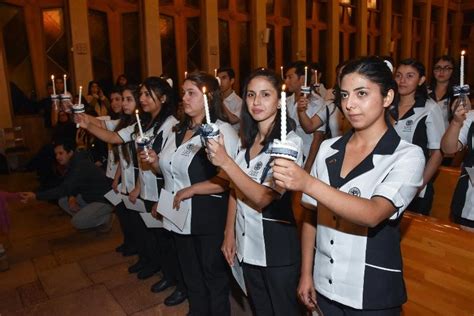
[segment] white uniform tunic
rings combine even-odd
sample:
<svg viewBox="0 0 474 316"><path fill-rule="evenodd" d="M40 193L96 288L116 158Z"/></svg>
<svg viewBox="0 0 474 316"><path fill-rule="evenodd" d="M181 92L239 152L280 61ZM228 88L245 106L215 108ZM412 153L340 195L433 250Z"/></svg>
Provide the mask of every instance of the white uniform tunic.
<svg viewBox="0 0 474 316"><path fill-rule="evenodd" d="M403 265L400 249L400 235L399 226L402 213L412 200L421 184L425 161L423 154L419 147L402 140L390 127L377 144L372 154L367 157L343 179L340 175L347 143L352 135L352 131L341 137L331 139L322 143L311 172L312 176L346 193L369 199L375 196L380 196L390 201L396 208L395 213L388 219L373 228L363 227L339 217L324 205L319 205L311 196L303 195L302 201L309 209L317 206L318 218L315 259L314 264L314 280L317 291L329 299L357 309L383 309L402 305L407 300L402 272Z"/></svg>
<svg viewBox="0 0 474 316"><path fill-rule="evenodd" d="M436 101L436 97L434 91L429 90L428 92L433 101L436 102L440 109L443 117L443 120L445 124L445 129L448 127L450 119L451 113L451 108L450 110L451 104L452 99L453 101L453 92L451 88L439 101Z"/></svg>
<svg viewBox="0 0 474 316"><path fill-rule="evenodd" d="M228 97L223 100L224 105L228 108L231 113L240 118L242 105L242 99L233 91ZM239 123L235 124L231 126L238 132L240 127Z"/></svg>
<svg viewBox="0 0 474 316"><path fill-rule="evenodd" d="M474 111L469 111L459 135L458 140L463 146L467 146L468 150L464 159L462 171L455 190L451 206L452 211L454 216L460 218L468 220L473 222L470 226L474 226L474 187L472 181L466 171L466 167L470 168L474 167Z"/></svg>
<svg viewBox="0 0 474 316"><path fill-rule="evenodd" d="M298 114L297 105L295 102L295 94L293 94L286 99L288 115L290 117L295 121L296 125L295 133L302 139L303 143L303 153L305 158L308 157L313 137L312 133L308 134L304 131L299 121ZM326 122L326 108L324 102L321 98L317 98L311 95L307 109L306 113L311 119L315 114L320 118L322 122ZM317 131L325 132L325 128L324 123Z"/></svg>
<svg viewBox="0 0 474 316"><path fill-rule="evenodd" d="M280 266L293 264L299 260L299 242L291 202L291 192L286 192L280 200L275 200L260 212L248 201L240 190L234 186L236 191L237 209L235 231L236 229L236 245L238 260L246 263L259 266ZM250 160L249 150L242 149L237 153L235 161L244 172L255 181L272 189L276 189L270 164L272 160L270 155L271 145L265 148L257 156ZM288 134L287 139L297 145L299 152L296 162L301 166L303 162L302 145L302 139L293 131Z"/></svg>
<svg viewBox="0 0 474 316"><path fill-rule="evenodd" d="M118 131L118 135L124 140L123 144L119 146L119 153L120 159L122 191L121 193L126 194L130 193L135 187L135 181L138 176L138 162L135 148L135 144L131 140L132 136L131 135L134 131L136 123L133 124ZM127 148L130 162L127 162L124 155L124 148Z"/></svg>
<svg viewBox="0 0 474 316"><path fill-rule="evenodd" d="M421 99L416 100L414 105L402 118L395 122L394 128L402 139L410 143L420 146L424 153L427 162L429 158L429 150L439 150L440 148L441 139L445 131L445 125L440 108L435 101L429 98L425 101ZM420 199L424 197L424 190L422 190L419 195Z"/></svg>
<svg viewBox="0 0 474 316"><path fill-rule="evenodd" d="M199 132L196 132L192 138L183 143L183 141L186 129L169 133L168 137L163 141L164 144L160 156L159 164L165 181L164 185L165 189L173 194L196 183L209 180L217 174L217 168L210 163L205 152ZM228 198L228 192L222 194L208 195L197 195L181 202L180 209L188 209L189 211L183 230L181 230L169 220L164 217L164 228L180 234L187 234L222 233L225 223ZM236 152L238 140L237 134L230 124L219 121L215 122L219 127L220 132L224 137L226 150L230 155Z"/></svg>
<svg viewBox="0 0 474 316"><path fill-rule="evenodd" d="M114 160L114 155L112 147L109 143L108 148L108 155L106 171L106 176L109 178L114 179L118 166L118 162L117 164ZM114 131L120 121L121 120L107 120L104 122L106 127L108 131Z"/></svg>

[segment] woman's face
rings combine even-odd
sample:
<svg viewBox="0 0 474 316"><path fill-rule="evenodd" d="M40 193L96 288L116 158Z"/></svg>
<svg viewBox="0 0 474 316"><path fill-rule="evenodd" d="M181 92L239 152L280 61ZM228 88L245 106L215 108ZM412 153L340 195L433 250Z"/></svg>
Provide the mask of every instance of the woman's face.
<svg viewBox="0 0 474 316"><path fill-rule="evenodd" d="M99 85L97 83L94 83L91 85L90 92L92 95L97 95L99 92Z"/></svg>
<svg viewBox="0 0 474 316"><path fill-rule="evenodd" d="M63 111L60 111L58 114L58 121L62 123L66 123L69 119L69 117L67 113Z"/></svg>
<svg viewBox="0 0 474 316"><path fill-rule="evenodd" d="M150 91L143 85L140 89L140 96L139 98L141 106L144 112L150 113L153 115L158 113L161 109L161 105L160 98L156 95L154 91L150 90Z"/></svg>
<svg viewBox="0 0 474 316"><path fill-rule="evenodd" d="M136 107L136 103L135 99L131 90L124 90L122 93L123 101L122 99L122 104L123 112L128 115L130 115L134 113Z"/></svg>
<svg viewBox="0 0 474 316"><path fill-rule="evenodd" d="M390 105L393 100L394 93L391 89L385 98L381 93L380 86L359 73L351 73L343 76L341 83L341 104L344 114L355 130L364 130L376 123L380 123L380 120L384 121L384 115L385 109Z"/></svg>
<svg viewBox="0 0 474 316"><path fill-rule="evenodd" d="M270 81L265 77L259 76L252 79L247 86L246 102L248 110L253 119L258 122L269 122L273 123L277 114L279 104L278 91Z"/></svg>
<svg viewBox="0 0 474 316"><path fill-rule="evenodd" d="M122 95L119 93L112 93L110 97L110 102L111 108L114 113L118 113L122 112Z"/></svg>
<svg viewBox="0 0 474 316"><path fill-rule="evenodd" d="M434 66L433 71L434 77L438 84L439 83L448 83L453 73L453 65L451 62L444 60L439 60Z"/></svg>
<svg viewBox="0 0 474 316"><path fill-rule="evenodd" d="M417 69L412 66L408 65L400 65L397 69L395 76L395 80L398 86L398 91L401 96L406 96L415 93L418 86L423 84L425 80L425 77L420 75Z"/></svg>
<svg viewBox="0 0 474 316"><path fill-rule="evenodd" d="M204 109L204 96L202 92L197 85L193 81L189 80L185 80L183 84L183 95L182 99L183 109L188 116L192 118L204 115L205 110Z"/></svg>

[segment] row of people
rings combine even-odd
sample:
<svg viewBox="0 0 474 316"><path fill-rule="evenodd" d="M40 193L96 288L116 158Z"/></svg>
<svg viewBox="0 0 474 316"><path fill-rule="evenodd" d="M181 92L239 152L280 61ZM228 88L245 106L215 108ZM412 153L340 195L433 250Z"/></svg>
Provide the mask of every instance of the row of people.
<svg viewBox="0 0 474 316"><path fill-rule="evenodd" d="M306 156L305 145L311 148L314 138L306 142L300 135L305 117L316 130L327 121L326 109L308 113L311 100L299 97L298 85L291 86L292 68L298 81L302 81L296 66L287 68L286 83L296 94L288 104L290 113L294 110L297 124L289 118L286 125L294 128L287 137L300 148L296 163L281 159L271 159L271 144L280 134L280 106L281 78L271 71L260 68L245 81L240 119L240 139L227 122L217 79L205 73L191 73L183 83L183 116L178 120L172 115L177 108L177 99L168 84L160 78L148 78L139 89L139 105L147 115L142 117L144 134L153 139L153 150L140 153L128 180L121 165L122 191L132 200L140 195L154 215L163 222L163 227L144 234L143 223L124 216L120 222L126 239L134 239L137 247L150 248L140 253L140 260L151 263L150 273L161 267L164 277L156 289L160 290L177 283L177 288L170 298L183 298L188 293L191 315L229 315L227 270L223 262L242 265L253 308L259 314L296 315L301 313L295 290L306 307L314 309L316 300L326 314L357 309L374 310L397 314L406 298L403 282L398 229L401 214L418 192L430 179L430 157L427 153L430 148L425 138L431 137L424 130L425 142L412 146L413 137L423 124L438 124L432 117L436 112L417 99L417 87L423 85L424 73L416 64L406 61L397 68L394 81L390 70L381 59L365 58L347 63L341 71L336 95L342 112L353 128L350 133L323 142L314 163L309 164L310 174L302 169L304 158L308 167L309 149ZM75 115L81 127L105 141L129 146L132 161L137 155L133 142L140 132L131 115L127 126L108 127L86 115ZM156 213L156 204L160 187L174 195L174 205L189 212L183 228ZM307 211L308 219L303 226L302 257L289 193L285 190L304 192L303 201L309 210L317 208L317 231L314 211ZM221 137L203 144L198 129L205 119L203 86L209 90L211 117L219 126ZM455 135L465 113L460 112L452 122ZM313 282L312 271L316 230L318 234ZM155 261L145 259L147 255L160 257ZM131 179L136 182L124 190ZM408 117L412 123L401 124ZM397 135L399 123L402 135Z"/></svg>

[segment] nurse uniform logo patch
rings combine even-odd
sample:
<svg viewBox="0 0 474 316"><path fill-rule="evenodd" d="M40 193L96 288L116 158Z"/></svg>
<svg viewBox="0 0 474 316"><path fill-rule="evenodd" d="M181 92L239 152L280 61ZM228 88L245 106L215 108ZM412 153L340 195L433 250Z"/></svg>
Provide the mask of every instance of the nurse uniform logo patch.
<svg viewBox="0 0 474 316"><path fill-rule="evenodd" d="M184 151L182 152L182 156L188 157L193 151L194 149L194 145L190 143L191 144L187 144Z"/></svg>
<svg viewBox="0 0 474 316"><path fill-rule="evenodd" d="M258 161L254 167L254 170L258 171L258 170L262 168L263 164L261 161Z"/></svg>
<svg viewBox="0 0 474 316"><path fill-rule="evenodd" d="M263 166L263 163L260 161L258 161L254 166L252 170L250 170L249 175L253 180L258 181L259 175L261 170Z"/></svg>
<svg viewBox="0 0 474 316"><path fill-rule="evenodd" d="M354 196L360 197L361 196L361 192L360 191L357 187L352 187L354 188L350 188L348 192L350 194Z"/></svg>
<svg viewBox="0 0 474 316"><path fill-rule="evenodd" d="M413 124L414 126L414 121L410 119L408 120L407 120L403 129L404 132L411 132L412 130Z"/></svg>

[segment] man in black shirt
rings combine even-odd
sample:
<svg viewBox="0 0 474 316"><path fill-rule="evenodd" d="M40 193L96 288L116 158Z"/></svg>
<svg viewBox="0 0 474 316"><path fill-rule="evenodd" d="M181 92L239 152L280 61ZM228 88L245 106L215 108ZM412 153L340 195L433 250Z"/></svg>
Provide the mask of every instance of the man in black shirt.
<svg viewBox="0 0 474 316"><path fill-rule="evenodd" d="M31 199L48 200L59 199L58 203L61 208L72 216L72 225L78 229L97 228L100 230L105 230L110 229L112 218L113 207L105 200L104 196L111 188L110 180L106 177L104 172L93 163L90 159L87 152L74 152L74 146L66 141L55 143L54 151L56 159L59 164L66 167L66 171L63 182L58 186L47 190L43 190L36 192L25 192L21 193L22 200L26 202Z"/></svg>

